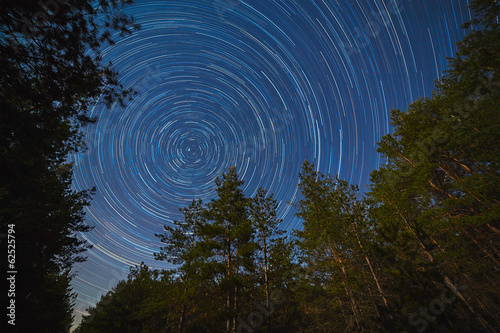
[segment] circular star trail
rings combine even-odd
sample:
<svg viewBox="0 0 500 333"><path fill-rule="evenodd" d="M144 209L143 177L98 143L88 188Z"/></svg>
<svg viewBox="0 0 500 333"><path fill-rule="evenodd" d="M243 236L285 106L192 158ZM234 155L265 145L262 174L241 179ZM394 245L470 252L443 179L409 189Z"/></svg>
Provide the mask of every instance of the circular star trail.
<svg viewBox="0 0 500 333"><path fill-rule="evenodd" d="M126 88L133 87L138 93L125 107L114 105L110 108L97 105L89 111L99 121L85 129L88 151L71 158L75 164L75 190L97 187L97 192L87 212L87 223L96 228L80 236L93 245L87 262L79 266L73 285L78 295L76 311L82 313L127 274L129 266L143 262L154 268L169 268L166 263L153 261L153 254L161 246L153 234L162 232L162 227L181 217L179 208L187 206L194 198L208 201L215 196L214 179L234 165L245 182L243 191L251 197L260 185L275 195L279 203L279 215L287 232L301 226L291 205L298 198L297 183L301 163L306 159L315 163L319 171L334 174L363 188L369 181L369 174L381 161L375 146L383 135L390 132L388 116L391 108L405 109L417 97L431 95L434 82L446 67L446 56L454 56L455 44L466 34L459 25L470 19L466 0L297 0L269 1L206 0L162 1L138 1L126 9L143 28L139 31L102 50L103 60L112 62L121 75L119 80Z"/></svg>

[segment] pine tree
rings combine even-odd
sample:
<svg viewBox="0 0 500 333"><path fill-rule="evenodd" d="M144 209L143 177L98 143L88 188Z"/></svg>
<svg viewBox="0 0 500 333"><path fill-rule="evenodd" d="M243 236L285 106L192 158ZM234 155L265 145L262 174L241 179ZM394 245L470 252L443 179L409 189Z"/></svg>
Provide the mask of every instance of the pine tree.
<svg viewBox="0 0 500 333"><path fill-rule="evenodd" d="M307 270L307 278L312 281L318 293L330 294L335 301L329 304L329 307L338 309L336 314L340 317L344 326L352 330L361 331L373 325L372 319L379 315L379 308L383 306L387 309L388 303L379 280L379 270L372 262L368 241L364 235L370 231L370 227L367 223L364 205L362 201L358 200L357 188L330 175L324 175L314 170L314 165L305 161L301 170L299 187L303 197L297 205L298 215L303 221L303 229L296 232ZM319 308L324 308L325 304L321 304Z"/></svg>
<svg viewBox="0 0 500 333"><path fill-rule="evenodd" d="M244 182L238 178L235 167L230 167L228 172L222 175L222 179L216 179L218 197L209 203L207 209L207 217L210 223L205 226L203 232L206 250L213 254L212 259L218 271L223 273L220 283L220 287L226 295L226 332L235 332L237 328L236 318L240 310L239 290L244 287L245 276L251 272L253 246L252 242L253 230L247 214L247 201L240 187Z"/></svg>
<svg viewBox="0 0 500 333"><path fill-rule="evenodd" d="M282 220L277 218L277 209L278 205L272 194L267 198L267 192L262 188L259 188L255 196L249 200L249 217L254 230L256 239L255 263L257 278L257 284L263 287L265 303L265 316L267 332L271 332L272 328L271 305L272 307L271 293L272 289L275 284L270 281L270 276L271 250L275 247L280 235L285 232L278 228Z"/></svg>
<svg viewBox="0 0 500 333"><path fill-rule="evenodd" d="M178 328L180 332L184 331L185 327L190 325L195 315L193 300L199 298L203 289L205 277L200 272L203 268L203 253L199 253L200 248L200 228L205 222L206 211L202 204L201 200L193 200L189 207L180 209L184 216L184 221L174 221L174 227L165 225L163 234L155 234L165 246L160 248L160 252L154 254L156 260L164 260L176 265L181 265L172 271L172 273L178 275L183 287L183 293L176 301L180 306L180 316Z"/></svg>
<svg viewBox="0 0 500 333"><path fill-rule="evenodd" d="M250 278L253 271L253 254L255 250L253 239L253 229L247 213L248 201L240 188L244 181L238 179L236 169L232 167L215 181L217 197L204 206L200 201L193 201L189 208L183 209L184 221L175 223L175 227L165 226L165 234L157 235L165 245L155 257L160 260L167 260L174 264L181 265L175 271L185 283L185 294L180 301L183 305L179 328L203 330L225 330L229 332L235 332L238 326L237 317L248 310L244 306L247 301L248 294L244 291L249 288ZM189 320L184 315L189 312L192 314ZM196 317L204 318L201 322ZM221 326L222 321L225 325Z"/></svg>
<svg viewBox="0 0 500 333"><path fill-rule="evenodd" d="M380 247L393 278L391 289L398 292L402 319L406 317L410 329L428 327L438 331L496 331L500 318L498 314L499 298L490 292L498 279L499 256L500 188L499 170L500 146L498 107L500 100L499 78L500 32L498 21L500 5L497 1L476 0L470 3L476 17L466 27L476 28L458 44L458 51L441 81L436 82L436 88L431 98L422 98L411 104L407 112L393 111L391 117L395 132L382 138L378 149L387 159L386 165L373 173L370 195L374 200L371 216L378 225ZM443 290L449 292L456 301L445 303L446 309L435 318L412 315L431 302ZM468 286L466 290L459 289L460 284Z"/></svg>
<svg viewBox="0 0 500 333"><path fill-rule="evenodd" d="M72 188L72 165L67 162L68 155L84 148L82 127L94 120L88 117L88 107L103 99L106 103L123 102L132 93L118 84L118 74L111 65L103 64L99 54L101 45L113 42L112 33L129 34L134 28L133 20L121 11L122 6L131 3L112 0L101 1L98 9L92 1L37 1L22 0L1 2L0 15L0 171L0 226L3 234L9 225L15 225L16 247L16 269L19 273L16 279L16 327L19 331L58 332L69 328L72 320L72 304L74 300L70 286L73 263L85 260L83 252L89 247L76 237L76 233L90 231L84 222L84 209L89 203L92 191L74 192ZM1 269L7 271L6 262L2 260ZM3 303L9 301L5 294L2 298Z"/></svg>

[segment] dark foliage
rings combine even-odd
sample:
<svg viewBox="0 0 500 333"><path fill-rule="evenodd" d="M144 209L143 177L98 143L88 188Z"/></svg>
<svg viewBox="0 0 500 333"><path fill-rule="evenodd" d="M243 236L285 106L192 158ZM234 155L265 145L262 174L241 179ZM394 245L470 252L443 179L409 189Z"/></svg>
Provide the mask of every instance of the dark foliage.
<svg viewBox="0 0 500 333"><path fill-rule="evenodd" d="M84 260L83 253L88 246L76 237L76 233L89 231L89 227L84 224L84 207L88 205L92 191L75 192L71 189L72 165L66 161L69 154L84 149L81 128L93 120L87 116L87 109L100 99L108 103L115 101L124 102L131 92L118 85L117 74L110 65L103 64L99 56L99 47L105 43L112 43L112 33L127 34L136 28L131 19L120 12L120 8L128 2L110 0L98 1L49 1L5 0L0 7L0 216L1 233L5 233L8 225L14 225L16 245L16 327L11 327L21 332L61 332L67 330L72 320L73 297L70 289L71 269L74 263ZM8 271L6 262L2 259L1 271ZM8 301L5 292L1 300Z"/></svg>

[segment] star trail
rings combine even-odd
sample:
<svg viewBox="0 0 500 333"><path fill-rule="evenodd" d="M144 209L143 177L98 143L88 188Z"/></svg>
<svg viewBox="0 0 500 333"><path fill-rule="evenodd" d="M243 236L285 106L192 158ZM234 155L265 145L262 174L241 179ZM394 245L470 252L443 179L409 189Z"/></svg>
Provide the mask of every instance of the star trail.
<svg viewBox="0 0 500 333"><path fill-rule="evenodd" d="M129 267L144 262L152 268L169 268L167 263L154 261L153 254L159 250L160 244L153 234L162 232L163 226L181 218L179 208L187 206L193 198L208 201L215 196L215 178L234 165L245 182L244 189L247 196L252 196L260 185L274 194L279 203L279 215L287 232L301 226L291 204L298 199L298 173L304 159L314 162L319 171L336 175L363 188L369 183L369 173L383 162L376 150L376 144L382 136L390 132L389 115L391 109L404 109L416 98L431 95L434 80L439 78L446 67L446 57L455 55L455 44L467 33L459 26L470 19L467 0L276 0L248 1L226 0L140 1L125 9L142 26L141 30L102 50L104 62L111 61L120 74L120 81L126 88L133 87L138 93L124 108L117 104L107 108L99 104L88 111L99 120L85 129L88 150L72 157L75 167L74 189L98 188L87 214L87 223L96 228L80 237L93 245L87 262L77 265L73 286L78 295L76 307L77 317L128 274Z"/></svg>

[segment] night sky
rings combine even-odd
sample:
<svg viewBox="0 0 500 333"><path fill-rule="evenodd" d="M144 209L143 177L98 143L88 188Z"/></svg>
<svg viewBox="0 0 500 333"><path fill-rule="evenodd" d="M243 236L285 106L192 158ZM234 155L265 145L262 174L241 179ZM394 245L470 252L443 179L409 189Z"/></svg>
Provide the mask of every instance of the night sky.
<svg viewBox="0 0 500 333"><path fill-rule="evenodd" d="M71 158L75 164L74 188L80 190L97 186L97 192L87 212L87 223L96 228L81 236L93 245L87 262L75 266L74 289L77 293L76 318L127 275L130 267L144 262L152 268L170 268L168 263L154 261L153 255L161 245L153 234L162 232L164 225L181 218L179 208L187 206L194 198L207 202L216 196L214 180L234 164L244 182L244 193L251 197L260 185L277 196L282 227L288 231L301 226L290 203L298 200L298 173L304 159L314 162L319 171L336 175L365 189L369 181L369 173L380 165L382 158L376 151L376 143L391 130L389 123L390 109L404 109L417 98L431 95L434 80L440 77L447 64L446 57L455 55L456 44L467 33L459 26L470 19L467 0L254 0L248 1L228 0L138 1L126 10L143 26L141 30L102 51L105 62L111 61L121 75L120 83L139 92L124 108L117 104L109 108L97 106L89 112L99 120L85 129L88 151Z"/></svg>

